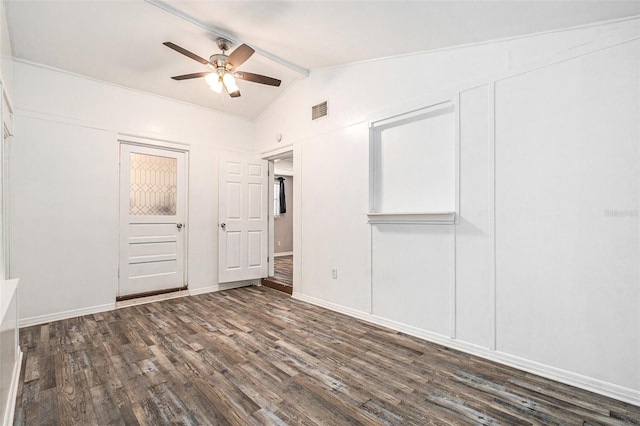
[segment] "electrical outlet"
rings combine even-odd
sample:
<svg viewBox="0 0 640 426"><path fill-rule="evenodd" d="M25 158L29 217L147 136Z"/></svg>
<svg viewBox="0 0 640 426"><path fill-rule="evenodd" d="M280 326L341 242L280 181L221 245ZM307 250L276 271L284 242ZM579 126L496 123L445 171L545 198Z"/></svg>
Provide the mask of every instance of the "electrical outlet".
<svg viewBox="0 0 640 426"><path fill-rule="evenodd" d="M277 241L277 246L280 247L281 246L281 242L279 241Z"/></svg>
<svg viewBox="0 0 640 426"><path fill-rule="evenodd" d="M338 270L336 269L332 269L331 274L331 278L333 279L337 279L338 277Z"/></svg>

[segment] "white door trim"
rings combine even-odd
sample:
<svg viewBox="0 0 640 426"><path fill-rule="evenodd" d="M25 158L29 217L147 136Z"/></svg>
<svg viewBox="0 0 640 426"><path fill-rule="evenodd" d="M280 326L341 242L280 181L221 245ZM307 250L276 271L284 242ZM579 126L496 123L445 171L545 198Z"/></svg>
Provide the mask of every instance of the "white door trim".
<svg viewBox="0 0 640 426"><path fill-rule="evenodd" d="M274 199L273 178L275 175L275 165L274 160L282 158L286 158L293 157L294 153L292 144L286 147L281 147L268 155L263 155L262 158L268 161L269 172L268 199L268 257L269 261L268 270L268 276L273 277L275 273L274 269L275 263L275 257L279 256L275 252L275 223L273 203ZM294 206L294 217L297 210ZM296 175L293 171L291 175L292 176ZM287 254L293 255L293 252ZM286 254L280 254L281 256Z"/></svg>
<svg viewBox="0 0 640 426"><path fill-rule="evenodd" d="M119 133L117 139L120 144L124 143L130 145L145 146L154 148L171 150L188 153L191 145L185 143L159 139L149 138L127 134Z"/></svg>

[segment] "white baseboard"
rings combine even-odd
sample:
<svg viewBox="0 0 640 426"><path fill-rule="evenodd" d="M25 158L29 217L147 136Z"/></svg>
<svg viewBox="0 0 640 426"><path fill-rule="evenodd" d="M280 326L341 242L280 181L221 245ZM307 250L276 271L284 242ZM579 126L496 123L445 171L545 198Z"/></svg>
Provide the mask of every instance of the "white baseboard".
<svg viewBox="0 0 640 426"><path fill-rule="evenodd" d="M414 327L384 318L365 312L357 310L299 293L294 292L291 297L378 325L386 327L416 337L454 349L506 365L556 381L635 405L640 406L640 390L635 390L544 364L499 351L494 351L487 348Z"/></svg>
<svg viewBox="0 0 640 426"><path fill-rule="evenodd" d="M19 328L22 328L70 318L113 310L117 308L144 303L149 303L157 300L143 300L128 302L129 301L101 305L56 313L19 319ZM259 285L261 280L249 280L237 282L226 283L194 289L189 289L182 292L177 292L180 294L172 294L153 296L149 297L159 300L188 296L242 287L252 285Z"/></svg>
<svg viewBox="0 0 640 426"><path fill-rule="evenodd" d="M288 251L290 252L282 252L274 253L274 257L288 256L292 256L293 255L293 251Z"/></svg>
<svg viewBox="0 0 640 426"><path fill-rule="evenodd" d="M17 392L19 385L19 380L21 369L23 354L23 352L18 350L19 354L14 367L10 386L5 407L5 413L2 425L12 425L14 418L16 402Z"/></svg>
<svg viewBox="0 0 640 426"><path fill-rule="evenodd" d="M55 321L86 315L108 311L115 309L115 301L112 303L67 311L26 318L21 318L19 321L19 328L42 324Z"/></svg>

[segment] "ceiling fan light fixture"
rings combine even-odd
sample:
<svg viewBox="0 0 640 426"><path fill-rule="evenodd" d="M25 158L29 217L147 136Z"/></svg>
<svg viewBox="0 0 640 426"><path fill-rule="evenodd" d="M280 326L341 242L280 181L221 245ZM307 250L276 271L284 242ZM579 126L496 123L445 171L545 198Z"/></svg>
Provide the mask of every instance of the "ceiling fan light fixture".
<svg viewBox="0 0 640 426"><path fill-rule="evenodd" d="M230 94L239 91L235 78L230 73L226 72L223 77L223 81L225 86L226 86L227 90Z"/></svg>
<svg viewBox="0 0 640 426"><path fill-rule="evenodd" d="M219 48L222 50L222 54L214 54L207 60L171 42L163 42L164 45L181 54L204 65L213 71L200 72L170 77L174 80L185 80L204 77L211 90L217 93L222 93L223 89L227 92L230 97L236 98L241 96L236 80L237 79L270 86L279 87L281 83L281 80L266 76L237 70L237 67L246 62L256 51L245 43L241 45L228 55L226 55L226 51L230 49L230 42L224 39L217 40Z"/></svg>
<svg viewBox="0 0 640 426"><path fill-rule="evenodd" d="M217 93L221 93L222 91L222 80L220 76L216 73L212 73L208 75L205 78L206 83L210 86L211 90Z"/></svg>

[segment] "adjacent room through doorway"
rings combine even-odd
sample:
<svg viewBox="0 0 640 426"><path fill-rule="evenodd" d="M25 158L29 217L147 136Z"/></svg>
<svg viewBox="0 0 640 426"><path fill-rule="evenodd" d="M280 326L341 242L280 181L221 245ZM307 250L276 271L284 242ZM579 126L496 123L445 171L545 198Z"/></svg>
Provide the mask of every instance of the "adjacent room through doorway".
<svg viewBox="0 0 640 426"><path fill-rule="evenodd" d="M291 294L293 290L293 183L294 179L293 172L293 152L289 151L282 157L273 160L274 164L273 194L271 206L274 218L273 235L273 249L274 271L269 277L263 280L263 285Z"/></svg>

